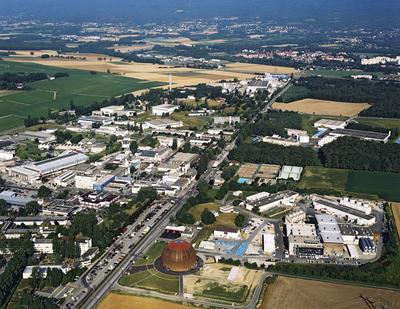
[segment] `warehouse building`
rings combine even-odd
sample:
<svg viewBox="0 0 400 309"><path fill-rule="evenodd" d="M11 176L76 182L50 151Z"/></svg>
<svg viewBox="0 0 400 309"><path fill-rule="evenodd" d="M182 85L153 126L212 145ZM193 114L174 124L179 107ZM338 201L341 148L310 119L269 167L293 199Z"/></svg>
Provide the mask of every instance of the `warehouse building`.
<svg viewBox="0 0 400 309"><path fill-rule="evenodd" d="M334 216L328 215L319 215L315 215L317 223L319 233L323 243L324 249L324 255L329 256L339 256L339 257L343 256L344 245L344 241L340 231L340 229L336 220Z"/></svg>
<svg viewBox="0 0 400 309"><path fill-rule="evenodd" d="M390 130L388 133L382 133L378 132L368 131L349 129L338 129L331 131L329 134L332 136L340 137L344 137L344 136L357 138L368 141L381 142L386 144L389 139L391 134Z"/></svg>
<svg viewBox="0 0 400 309"><path fill-rule="evenodd" d="M70 153L63 154L57 157L25 165L8 168L8 172L10 176L15 178L22 182L32 184L38 180L42 177L47 176L71 167L78 165L87 161L89 157L81 153L72 152Z"/></svg>
<svg viewBox="0 0 400 309"><path fill-rule="evenodd" d="M330 200L322 199L316 199L313 203L315 210L325 212L347 220L356 222L358 225L369 226L373 225L376 221L376 217L372 215L366 213Z"/></svg>
<svg viewBox="0 0 400 309"><path fill-rule="evenodd" d="M346 121L335 120L327 119L321 119L314 123L314 127L317 128L325 128L334 130L339 129L343 129L346 127L347 123Z"/></svg>
<svg viewBox="0 0 400 309"><path fill-rule="evenodd" d="M248 202L246 204L246 209L250 210L250 211L257 207L260 212L265 212L276 207L283 206L294 206L295 199L300 195L296 192L292 191L283 191L283 192L271 195L254 201Z"/></svg>
<svg viewBox="0 0 400 309"><path fill-rule="evenodd" d="M153 106L152 109L152 114L157 116L170 115L180 107L178 106L177 106L169 104L160 104L162 105Z"/></svg>

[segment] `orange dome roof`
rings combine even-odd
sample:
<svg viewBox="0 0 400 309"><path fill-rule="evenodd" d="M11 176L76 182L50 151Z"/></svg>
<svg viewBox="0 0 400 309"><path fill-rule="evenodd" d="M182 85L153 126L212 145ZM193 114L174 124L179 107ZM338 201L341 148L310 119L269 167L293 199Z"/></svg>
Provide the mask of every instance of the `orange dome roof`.
<svg viewBox="0 0 400 309"><path fill-rule="evenodd" d="M191 244L185 241L180 240L176 240L169 243L165 248L161 256L163 266L167 269L174 272L184 272L188 271L192 269L196 266L197 257L194 249Z"/></svg>

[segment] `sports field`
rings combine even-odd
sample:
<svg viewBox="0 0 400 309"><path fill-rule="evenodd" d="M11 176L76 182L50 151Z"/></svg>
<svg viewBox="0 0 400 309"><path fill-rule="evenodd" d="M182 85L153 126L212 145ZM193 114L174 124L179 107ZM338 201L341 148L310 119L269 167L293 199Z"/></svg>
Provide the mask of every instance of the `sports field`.
<svg viewBox="0 0 400 309"><path fill-rule="evenodd" d="M58 110L69 107L71 100L77 105L86 105L96 101L102 101L112 97L139 90L155 87L162 85L161 83L147 81L103 73L92 74L88 71L74 70L44 66L37 64L0 61L0 73L9 72L19 72L23 73L42 72L49 74L53 74L59 72L67 72L70 76L51 81L47 80L40 81L29 84L31 90L21 91L6 95L0 97L0 131L12 129L23 125L24 119L29 115L34 117L47 116L49 109L54 110Z"/></svg>
<svg viewBox="0 0 400 309"><path fill-rule="evenodd" d="M130 309L135 308L158 309L190 309L195 307L188 306L166 301L161 300L153 298L142 297L133 295L121 294L113 292L108 294L104 300L99 304L98 309Z"/></svg>
<svg viewBox="0 0 400 309"><path fill-rule="evenodd" d="M348 181L346 186L346 190L352 192L362 193L369 194L375 194L386 200L400 202L400 174L394 173L377 172L359 171L350 171Z"/></svg>
<svg viewBox="0 0 400 309"><path fill-rule="evenodd" d="M293 278L283 277L278 277L276 281L268 288L265 294L263 302L260 308L264 309L275 308L296 309L300 308L315 309L327 308L334 309L354 309L377 308L397 308L400 301L400 292L396 291L363 287L323 282Z"/></svg>
<svg viewBox="0 0 400 309"><path fill-rule="evenodd" d="M332 101L327 100L311 99L304 99L296 101L289 103L274 103L273 108L278 110L291 111L308 114L326 115L335 116L349 116L349 117L357 115L362 111L370 107L370 105L366 103L352 103Z"/></svg>

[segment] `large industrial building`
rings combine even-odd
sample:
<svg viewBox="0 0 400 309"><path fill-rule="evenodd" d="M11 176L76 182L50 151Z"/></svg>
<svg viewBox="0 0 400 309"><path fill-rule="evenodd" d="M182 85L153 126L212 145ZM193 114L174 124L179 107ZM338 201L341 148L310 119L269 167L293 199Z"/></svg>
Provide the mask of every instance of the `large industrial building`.
<svg viewBox="0 0 400 309"><path fill-rule="evenodd" d="M334 215L341 218L346 219L349 221L352 221L360 225L370 226L376 223L376 217L370 214L371 210L367 207L364 212L359 210L355 208L350 207L337 202L321 198L314 201L313 203L315 210L323 212Z"/></svg>
<svg viewBox="0 0 400 309"><path fill-rule="evenodd" d="M82 153L71 152L69 153L63 154L57 157L41 161L19 166L9 168L8 172L10 176L15 178L19 181L24 183L33 184L42 177L50 175L63 170L77 165L85 162L90 158Z"/></svg>
<svg viewBox="0 0 400 309"><path fill-rule="evenodd" d="M264 194L264 198L261 194L257 194L256 196L261 198L254 198L254 196L250 196L246 203L246 209L252 211L255 207L261 212L265 212L276 207L283 206L293 206L296 199L299 195L297 192L291 191L283 191L283 192L271 195Z"/></svg>
<svg viewBox="0 0 400 309"><path fill-rule="evenodd" d="M324 251L324 256L335 256L339 257L343 256L344 248L344 241L342 235L335 217L328 215L315 215L318 227L318 230L323 243Z"/></svg>

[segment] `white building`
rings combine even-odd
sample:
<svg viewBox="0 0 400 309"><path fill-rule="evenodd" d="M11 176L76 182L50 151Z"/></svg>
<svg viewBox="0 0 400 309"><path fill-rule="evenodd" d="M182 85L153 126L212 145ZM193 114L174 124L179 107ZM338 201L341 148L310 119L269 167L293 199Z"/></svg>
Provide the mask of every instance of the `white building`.
<svg viewBox="0 0 400 309"><path fill-rule="evenodd" d="M160 104L162 105L154 106L152 108L152 114L154 115L161 116L166 115L170 115L180 107L178 106L177 106L169 104Z"/></svg>
<svg viewBox="0 0 400 309"><path fill-rule="evenodd" d="M283 192L271 195L267 197L251 202L247 202L246 205L246 209L250 210L250 211L257 207L260 212L265 212L272 209L276 207L287 206L294 206L295 199L300 195L296 192L292 191L285 191Z"/></svg>
<svg viewBox="0 0 400 309"><path fill-rule="evenodd" d="M221 125L229 124L230 125L235 124L240 122L240 117L238 116L221 116L217 117L213 117L214 124Z"/></svg>
<svg viewBox="0 0 400 309"><path fill-rule="evenodd" d="M303 170L303 167L295 166L283 166L279 173L278 178L279 179L283 179L287 180L288 179L292 179L296 181L299 181L301 177L301 174Z"/></svg>
<svg viewBox="0 0 400 309"><path fill-rule="evenodd" d="M145 129L150 129L148 128L159 130L167 129L172 128L179 128L183 126L183 122L181 121L176 121L171 119L163 118L161 119L156 119L144 122L143 127Z"/></svg>
<svg viewBox="0 0 400 309"><path fill-rule="evenodd" d="M304 222L306 219L306 213L301 208L297 208L299 209L295 210L287 215L285 217L285 222L288 223L297 223Z"/></svg>
<svg viewBox="0 0 400 309"><path fill-rule="evenodd" d="M321 119L314 123L314 127L317 128L326 128L334 130L339 129L343 129L346 127L347 123L346 121L333 120L329 119Z"/></svg>
<svg viewBox="0 0 400 309"><path fill-rule="evenodd" d="M89 157L81 153L72 152L70 153L63 154L57 157L25 165L8 168L8 172L10 176L15 178L22 182L32 184L36 181L41 177L48 176L55 173L74 166L78 165L87 161Z"/></svg>
<svg viewBox="0 0 400 309"><path fill-rule="evenodd" d="M214 229L213 236L216 238L231 239L235 240L239 240L240 238L240 232L239 230L234 228L221 227L217 227Z"/></svg>
<svg viewBox="0 0 400 309"><path fill-rule="evenodd" d="M53 254L53 243L52 239L39 239L35 238L33 241L34 245L34 249L37 253L38 252L46 254Z"/></svg>
<svg viewBox="0 0 400 309"><path fill-rule="evenodd" d="M262 236L263 252L267 254L271 254L271 253L275 252L275 234L267 233L263 233Z"/></svg>
<svg viewBox="0 0 400 309"><path fill-rule="evenodd" d="M26 266L26 267L23 273L23 279L27 279L31 278L32 274L32 273L35 268L38 269L40 274L42 278L46 278L48 269L60 269L65 275L69 270L70 272L71 268L66 266L60 265L37 265L33 266Z"/></svg>
<svg viewBox="0 0 400 309"><path fill-rule="evenodd" d="M161 147L172 147L174 143L174 139L176 142L176 144L178 148L182 145L184 141L182 138L178 138L169 136L159 136L155 137L157 138Z"/></svg>
<svg viewBox="0 0 400 309"><path fill-rule="evenodd" d="M327 199L316 199L313 203L315 210L323 212L334 215L340 218L355 222L359 225L363 225L370 226L376 223L376 217L374 216L358 210ZM370 210L366 209L367 213Z"/></svg>
<svg viewBox="0 0 400 309"><path fill-rule="evenodd" d="M88 250L92 248L92 239L88 237L76 237L75 242L75 243L78 247L79 248L80 256L83 256Z"/></svg>

